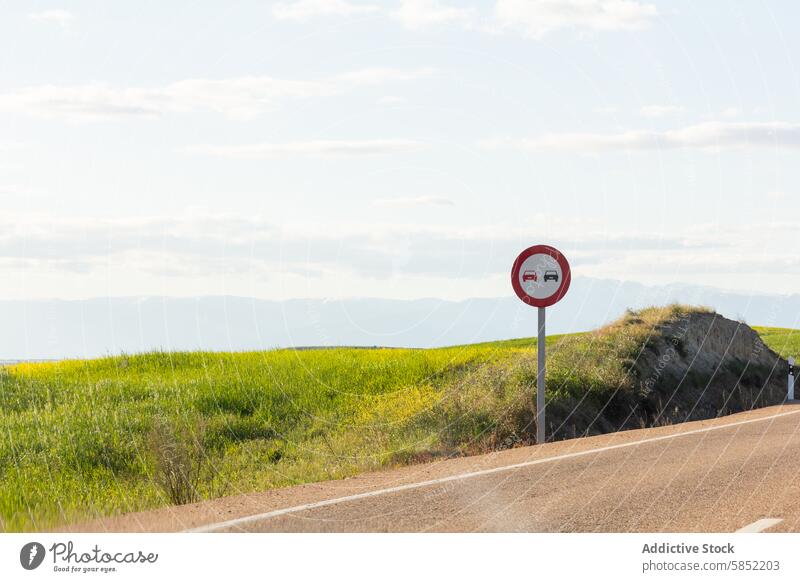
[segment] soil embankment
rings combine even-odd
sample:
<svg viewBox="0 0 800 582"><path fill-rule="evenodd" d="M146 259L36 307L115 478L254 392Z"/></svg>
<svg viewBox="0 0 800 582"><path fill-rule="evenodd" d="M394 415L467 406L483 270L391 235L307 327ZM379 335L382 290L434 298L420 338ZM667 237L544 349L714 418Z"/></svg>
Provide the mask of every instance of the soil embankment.
<svg viewBox="0 0 800 582"><path fill-rule="evenodd" d="M625 318L597 332L615 337L619 346L626 343L619 338L631 335L639 339L631 344L638 346L635 354L618 354L625 368L626 377L598 412L600 416L587 432L591 434L629 428L639 428L706 419L784 402L786 394L787 362L766 345L756 331L744 323L731 320L713 312L689 309L653 317L650 311L629 313Z"/></svg>

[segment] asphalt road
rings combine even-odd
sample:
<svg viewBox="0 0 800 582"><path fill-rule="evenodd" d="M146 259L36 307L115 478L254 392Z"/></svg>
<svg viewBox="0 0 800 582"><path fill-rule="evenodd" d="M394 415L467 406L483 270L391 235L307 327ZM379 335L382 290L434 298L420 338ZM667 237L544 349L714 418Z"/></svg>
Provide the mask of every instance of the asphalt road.
<svg viewBox="0 0 800 582"><path fill-rule="evenodd" d="M224 498L204 503L135 514L84 524L75 529L97 531L178 531L327 532L338 531L416 532L425 531L580 532L733 532L747 527L751 531L800 531L800 406L791 403L710 420L547 444L363 475L355 478Z"/></svg>

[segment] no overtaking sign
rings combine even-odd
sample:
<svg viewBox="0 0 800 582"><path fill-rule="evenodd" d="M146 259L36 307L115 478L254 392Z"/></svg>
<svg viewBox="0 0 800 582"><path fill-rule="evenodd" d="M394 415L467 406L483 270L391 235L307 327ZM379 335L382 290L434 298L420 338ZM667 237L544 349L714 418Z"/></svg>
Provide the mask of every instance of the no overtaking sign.
<svg viewBox="0 0 800 582"><path fill-rule="evenodd" d="M562 253L553 247L546 245L534 245L522 251L513 264L511 274L512 287L519 298L528 305L538 308L537 374L536 439L538 444L545 443L545 387L546 353L545 308L553 305L562 299L568 290L571 282L571 271L568 262Z"/></svg>
<svg viewBox="0 0 800 582"><path fill-rule="evenodd" d="M512 285L517 295L522 301L531 306L543 308L554 304L563 298L569 288L571 281L571 273L569 265L563 254L553 247L546 245L535 245L522 251L515 261L511 273Z"/></svg>

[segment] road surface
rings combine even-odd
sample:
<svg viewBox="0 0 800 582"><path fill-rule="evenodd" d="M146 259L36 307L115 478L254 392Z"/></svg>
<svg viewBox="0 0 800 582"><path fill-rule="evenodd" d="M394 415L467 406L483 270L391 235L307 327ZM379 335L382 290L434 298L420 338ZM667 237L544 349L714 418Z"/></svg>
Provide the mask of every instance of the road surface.
<svg viewBox="0 0 800 582"><path fill-rule="evenodd" d="M584 438L361 475L354 478L223 498L203 503L121 516L76 526L73 530L92 531L400 532L442 531L563 532L683 532L800 531L800 405L786 404L705 421Z"/></svg>

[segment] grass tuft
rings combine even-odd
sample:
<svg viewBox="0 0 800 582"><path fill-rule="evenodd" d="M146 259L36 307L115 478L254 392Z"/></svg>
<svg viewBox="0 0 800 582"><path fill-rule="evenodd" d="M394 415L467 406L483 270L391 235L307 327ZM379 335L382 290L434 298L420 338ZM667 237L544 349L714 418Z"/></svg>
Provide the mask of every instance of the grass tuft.
<svg viewBox="0 0 800 582"><path fill-rule="evenodd" d="M202 438L203 426L201 422L197 427L178 428L162 417L157 417L154 421L149 433L148 444L153 459L154 473L154 480L167 496L171 503L181 505L199 501L201 494L200 486L206 473L207 455Z"/></svg>

